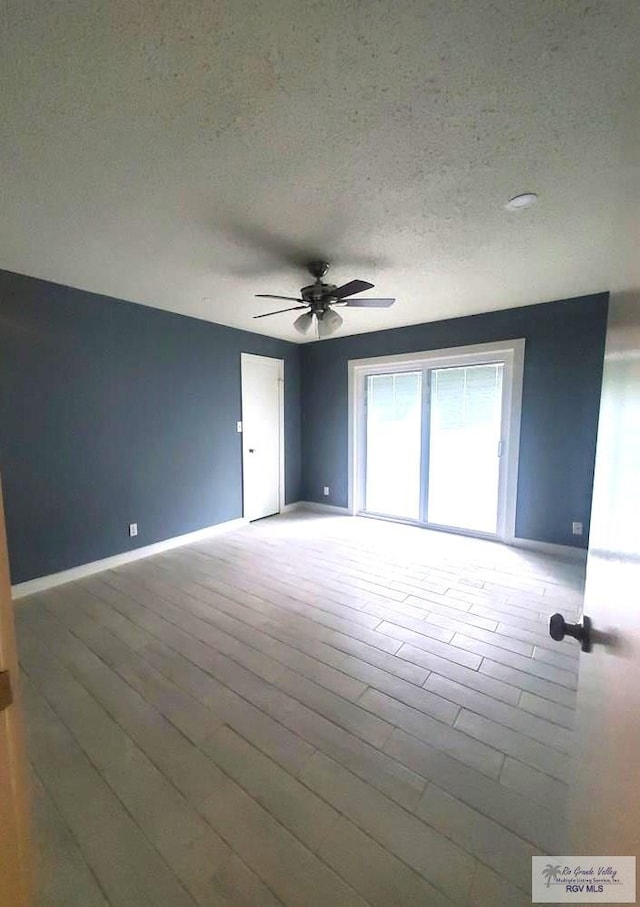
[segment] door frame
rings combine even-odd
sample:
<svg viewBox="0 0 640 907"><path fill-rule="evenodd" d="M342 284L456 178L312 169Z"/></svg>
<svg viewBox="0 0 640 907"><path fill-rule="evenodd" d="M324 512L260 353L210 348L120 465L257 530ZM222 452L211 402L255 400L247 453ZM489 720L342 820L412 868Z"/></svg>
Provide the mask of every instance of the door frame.
<svg viewBox="0 0 640 907"><path fill-rule="evenodd" d="M242 482L242 496L243 518L247 519L245 500L245 476L244 469L246 460L244 422L242 383L242 377L243 365L249 360L261 360L273 363L278 363L279 411L278 439L279 455L278 512L283 514L285 507L285 436L284 419L285 363L283 359L244 352L241 352L240 361L240 406L242 431L241 456Z"/></svg>
<svg viewBox="0 0 640 907"><path fill-rule="evenodd" d="M2 488L0 479L0 671L8 673L9 689L12 693L7 704L0 711L0 799L0 815L3 823L0 829L0 845L2 852L3 887L0 891L0 903L5 907L28 907L33 904L33 873L34 867L31 831L30 802L30 783L25 741L22 699L20 693L20 676L9 568Z"/></svg>
<svg viewBox="0 0 640 907"><path fill-rule="evenodd" d="M365 381L368 375L405 371L428 370L436 368L476 365L504 362L502 397L503 431L499 492L499 508L496 534L489 535L455 527L440 526L419 521L417 525L465 535L493 538L512 544L516 537L515 528L525 342L523 338L502 341L354 360L348 360L348 510L351 515L375 516L364 511L364 496L366 445ZM428 401L423 413L428 417Z"/></svg>

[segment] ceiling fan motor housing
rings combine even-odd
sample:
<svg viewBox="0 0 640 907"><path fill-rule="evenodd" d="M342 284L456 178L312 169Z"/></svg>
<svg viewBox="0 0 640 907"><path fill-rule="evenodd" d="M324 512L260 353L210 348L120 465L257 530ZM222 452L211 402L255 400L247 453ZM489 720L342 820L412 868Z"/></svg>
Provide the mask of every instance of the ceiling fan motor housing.
<svg viewBox="0 0 640 907"><path fill-rule="evenodd" d="M329 263L325 261L321 261L312 261L307 264L307 269L316 280L319 281L325 276L329 268Z"/></svg>
<svg viewBox="0 0 640 907"><path fill-rule="evenodd" d="M334 310L333 306L380 307L388 307L394 303L395 299L371 299L365 298L351 299L354 295L374 287L373 283L361 280L352 280L340 286L323 282L323 278L328 271L329 265L326 261L310 261L306 267L315 279L314 283L300 289L300 297L280 296L269 294L255 294L262 298L282 299L288 302L303 303L286 309L254 316L254 318L262 318L291 311L299 311L307 306L309 310L294 321L294 327L302 333L307 333L315 317L320 337L329 336L343 323L342 317Z"/></svg>
<svg viewBox="0 0 640 907"><path fill-rule="evenodd" d="M302 288L300 292L301 297L305 302L309 304L314 312L318 311L323 312L329 304L336 300L336 297L332 296L332 291L336 290L336 285L325 284L319 281L311 285Z"/></svg>

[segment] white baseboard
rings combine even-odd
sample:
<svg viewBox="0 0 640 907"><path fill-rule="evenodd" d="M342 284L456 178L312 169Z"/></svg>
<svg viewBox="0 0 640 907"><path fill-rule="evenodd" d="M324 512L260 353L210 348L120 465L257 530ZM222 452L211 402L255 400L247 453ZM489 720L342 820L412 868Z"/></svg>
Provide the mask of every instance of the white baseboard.
<svg viewBox="0 0 640 907"><path fill-rule="evenodd" d="M282 507L280 511L281 514L289 513L298 510L302 509L303 506L302 502L298 501L293 503L287 504Z"/></svg>
<svg viewBox="0 0 640 907"><path fill-rule="evenodd" d="M514 537L501 542L506 545L534 551L558 558L586 563L587 553L586 549ZM300 501L285 506L281 512L285 513L297 510L307 510L313 512L351 516L349 508L315 502ZM405 521L389 518L389 522L405 523ZM380 519L380 517L374 516L370 519ZM359 515L367 518L366 514Z"/></svg>
<svg viewBox="0 0 640 907"><path fill-rule="evenodd" d="M579 548L514 537L503 542L506 545L534 551L562 559L582 562L586 562L587 550ZM300 501L286 506L282 512L289 512L289 510L306 510L314 512L347 516L351 515L349 508L315 502ZM406 523L402 520L394 520L390 518L388 522ZM373 515L370 519L382 519ZM369 518L365 513L359 516Z"/></svg>
<svg viewBox="0 0 640 907"><path fill-rule="evenodd" d="M310 502L302 501L298 503L298 508L301 509L308 510L320 513L330 513L340 515L351 515L350 508L316 502Z"/></svg>
<svg viewBox="0 0 640 907"><path fill-rule="evenodd" d="M238 518L145 546L49 575L40 577L12 586L12 596L14 600L107 570L185 545L212 537L247 524L245 518Z"/></svg>
<svg viewBox="0 0 640 907"><path fill-rule="evenodd" d="M586 562L587 556L587 550L570 546L514 537L506 543L512 546L530 550L567 560L582 562Z"/></svg>
<svg viewBox="0 0 640 907"><path fill-rule="evenodd" d="M506 545L534 551L558 558L586 563L587 553L586 549L514 537L503 542ZM306 510L314 512L341 515L351 515L349 508L315 502L300 501L293 504L288 505L283 509L282 513L298 510ZM405 521L389 519L389 522L398 522L402 523ZM379 519L379 517L370 517L374 519ZM363 514L359 516L367 516Z"/></svg>

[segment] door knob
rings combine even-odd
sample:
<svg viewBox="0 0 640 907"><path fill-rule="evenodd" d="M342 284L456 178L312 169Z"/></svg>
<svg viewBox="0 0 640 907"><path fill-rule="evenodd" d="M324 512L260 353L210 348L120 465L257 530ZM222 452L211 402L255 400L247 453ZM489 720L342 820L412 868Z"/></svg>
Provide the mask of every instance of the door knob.
<svg viewBox="0 0 640 907"><path fill-rule="evenodd" d="M550 617L549 624L549 632L551 637L557 641L561 641L567 636L574 638L581 643L581 648L583 652L591 652L591 633L592 627L591 620L588 616L583 616L583 622L574 624L567 623L561 613L555 613Z"/></svg>
<svg viewBox="0 0 640 907"><path fill-rule="evenodd" d="M255 449L253 448L249 448L248 451L250 453L255 453Z"/></svg>

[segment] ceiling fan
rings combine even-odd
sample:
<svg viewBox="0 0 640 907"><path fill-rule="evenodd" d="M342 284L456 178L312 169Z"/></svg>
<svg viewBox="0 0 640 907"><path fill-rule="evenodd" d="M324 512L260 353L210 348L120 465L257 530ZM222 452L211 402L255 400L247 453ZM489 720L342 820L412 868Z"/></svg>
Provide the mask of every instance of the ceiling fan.
<svg viewBox="0 0 640 907"><path fill-rule="evenodd" d="M322 338L330 335L342 325L343 319L333 308L337 306L380 308L388 308L396 302L393 298L378 299L364 298L351 298L356 294L372 288L374 284L361 280L353 280L339 287L322 281L329 268L329 263L322 261L313 261L306 266L315 279L314 283L301 289L299 298L269 294L255 294L260 298L278 299L300 303L300 305L255 316L253 318L262 318L290 311L307 310L294 321L294 327L302 334L308 333L315 319L317 326L318 336Z"/></svg>

